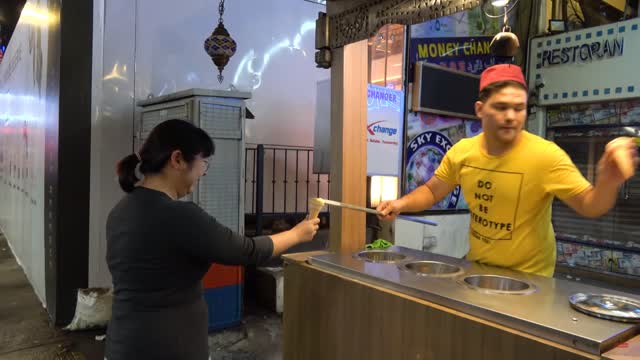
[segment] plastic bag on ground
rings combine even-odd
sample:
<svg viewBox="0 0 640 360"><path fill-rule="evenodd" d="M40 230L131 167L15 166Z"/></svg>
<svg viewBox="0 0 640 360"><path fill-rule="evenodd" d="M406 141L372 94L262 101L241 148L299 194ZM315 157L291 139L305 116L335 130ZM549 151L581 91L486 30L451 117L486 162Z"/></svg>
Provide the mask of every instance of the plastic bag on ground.
<svg viewBox="0 0 640 360"><path fill-rule="evenodd" d="M111 288L88 288L86 289L79 289L77 295L77 301L76 310L73 319L69 325L63 329L73 331L100 328L105 328L111 317L112 303L113 293Z"/></svg>

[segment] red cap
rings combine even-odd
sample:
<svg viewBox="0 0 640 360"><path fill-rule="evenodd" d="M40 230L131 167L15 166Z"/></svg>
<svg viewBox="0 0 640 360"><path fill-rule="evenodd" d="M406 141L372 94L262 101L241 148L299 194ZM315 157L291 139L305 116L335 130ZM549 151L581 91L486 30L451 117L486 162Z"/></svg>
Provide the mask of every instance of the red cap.
<svg viewBox="0 0 640 360"><path fill-rule="evenodd" d="M527 85L520 67L516 65L508 64L499 64L490 67L484 70L481 75L480 80L480 91L488 85L493 83L502 81L511 80L517 82L521 84L527 89Z"/></svg>

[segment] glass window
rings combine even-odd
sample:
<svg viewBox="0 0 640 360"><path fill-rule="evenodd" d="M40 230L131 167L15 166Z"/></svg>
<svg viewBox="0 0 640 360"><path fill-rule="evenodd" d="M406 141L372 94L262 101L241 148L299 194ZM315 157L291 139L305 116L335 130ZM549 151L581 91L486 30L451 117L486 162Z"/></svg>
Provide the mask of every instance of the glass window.
<svg viewBox="0 0 640 360"><path fill-rule="evenodd" d="M403 71L404 59L405 37L405 25L390 24L382 27L374 36L369 39L369 83L390 88L397 90L402 90L403 86Z"/></svg>
<svg viewBox="0 0 640 360"><path fill-rule="evenodd" d="M552 221L558 242L558 261L573 266L580 266L603 272L621 273L628 275L640 275L640 222L640 174L636 173L620 190L615 206L605 215L595 219L586 218L577 214L560 200L554 200L552 212ZM615 137L628 135L625 131L625 126L640 130L636 115L640 110L640 100L612 103L586 104L555 107L550 107L547 112L548 137L566 151L580 171L590 182L594 183L597 175L597 165L607 143Z"/></svg>

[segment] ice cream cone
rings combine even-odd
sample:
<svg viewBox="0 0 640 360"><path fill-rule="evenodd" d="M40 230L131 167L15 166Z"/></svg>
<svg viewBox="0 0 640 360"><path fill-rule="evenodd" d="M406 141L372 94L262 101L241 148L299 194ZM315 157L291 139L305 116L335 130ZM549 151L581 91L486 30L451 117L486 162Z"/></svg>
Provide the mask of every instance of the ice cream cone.
<svg viewBox="0 0 640 360"><path fill-rule="evenodd" d="M613 157L617 164L624 177L627 179L633 176L635 172L635 166L633 157L629 155L626 151L624 151L618 147L613 153ZM615 139L608 144L613 145L621 140L619 139ZM637 138L633 139L638 145Z"/></svg>
<svg viewBox="0 0 640 360"><path fill-rule="evenodd" d="M324 200L321 198L311 198L308 200L309 218L309 219L313 219L317 218L319 213L324 205Z"/></svg>
<svg viewBox="0 0 640 360"><path fill-rule="evenodd" d="M635 167L633 162L633 158L624 152L622 151L618 151L613 155L623 175L627 179L632 177L635 172Z"/></svg>

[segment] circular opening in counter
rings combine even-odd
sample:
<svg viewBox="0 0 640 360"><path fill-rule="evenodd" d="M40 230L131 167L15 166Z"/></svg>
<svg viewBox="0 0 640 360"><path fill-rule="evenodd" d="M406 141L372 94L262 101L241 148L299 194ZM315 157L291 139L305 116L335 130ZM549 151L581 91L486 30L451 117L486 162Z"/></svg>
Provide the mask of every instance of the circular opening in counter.
<svg viewBox="0 0 640 360"><path fill-rule="evenodd" d="M496 275L471 275L463 278L463 283L471 288L488 293L511 294L519 294L523 295L532 293L536 291L536 287L532 284L524 281L508 277Z"/></svg>
<svg viewBox="0 0 640 360"><path fill-rule="evenodd" d="M441 262L433 261L417 261L406 263L400 267L404 270L409 271L422 276L430 276L439 277L456 276L462 274L463 270L458 266L453 265Z"/></svg>
<svg viewBox="0 0 640 360"><path fill-rule="evenodd" d="M368 250L359 252L356 257L362 260L370 262L381 263L393 263L401 261L406 259L406 255L397 252L380 250Z"/></svg>

